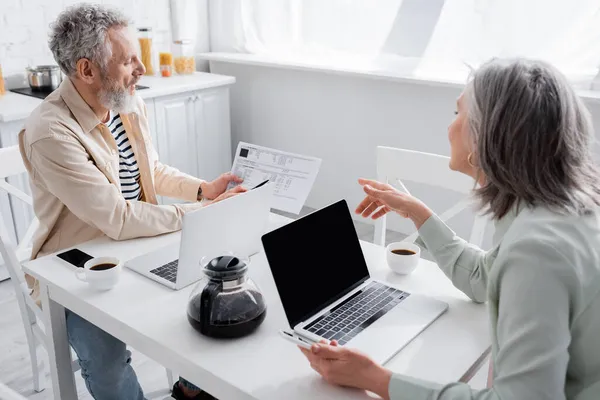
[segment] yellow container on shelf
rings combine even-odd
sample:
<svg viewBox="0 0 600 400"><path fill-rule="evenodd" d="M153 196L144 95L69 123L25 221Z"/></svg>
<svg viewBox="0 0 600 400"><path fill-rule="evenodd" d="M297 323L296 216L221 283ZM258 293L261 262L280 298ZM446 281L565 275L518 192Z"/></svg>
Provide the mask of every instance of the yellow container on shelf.
<svg viewBox="0 0 600 400"><path fill-rule="evenodd" d="M141 59L146 69L145 75L154 75L153 63L153 59L152 36L152 32L151 28L138 28Z"/></svg>
<svg viewBox="0 0 600 400"><path fill-rule="evenodd" d="M172 75L173 69L173 56L171 53L167 52L160 52L159 55L159 60L161 76L164 77L169 77Z"/></svg>
<svg viewBox="0 0 600 400"><path fill-rule="evenodd" d="M190 40L179 40L174 42L173 47L174 63L175 71L179 74L191 74L195 72L196 68L195 64L194 49L194 43Z"/></svg>
<svg viewBox="0 0 600 400"><path fill-rule="evenodd" d="M6 91L3 76L1 64L0 66L0 95L2 95L6 93Z"/></svg>
<svg viewBox="0 0 600 400"><path fill-rule="evenodd" d="M175 67L175 71L179 74L191 74L195 72L195 61L194 57L188 56L181 56L175 58L174 63Z"/></svg>

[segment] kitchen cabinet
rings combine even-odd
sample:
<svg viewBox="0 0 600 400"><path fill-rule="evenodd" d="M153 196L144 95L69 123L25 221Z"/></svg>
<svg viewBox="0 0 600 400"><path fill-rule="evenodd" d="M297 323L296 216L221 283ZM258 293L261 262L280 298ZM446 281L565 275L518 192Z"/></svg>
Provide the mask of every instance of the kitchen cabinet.
<svg viewBox="0 0 600 400"><path fill-rule="evenodd" d="M155 118L155 128L157 140L155 144L161 162L165 164L176 168L183 172L194 176L198 175L196 160L195 120L193 103L195 94L191 93L184 93L162 98L154 99ZM180 201L173 199L161 198L162 204L169 204Z"/></svg>
<svg viewBox="0 0 600 400"><path fill-rule="evenodd" d="M167 78L151 77L143 77L140 83L150 88L138 92L145 102L152 141L159 155L161 161L191 175L210 180L231 169L232 151L230 128L229 95L229 86L235 82L235 78L221 75L202 73ZM27 116L42 100L12 93L0 97L0 148L18 144L18 134ZM33 217L33 210L18 199L10 198L0 190L0 211L11 239L18 243L18 238L23 236ZM30 194L28 178L24 175L8 179L10 183ZM178 200L158 197L161 204L171 204ZM0 257L0 281L7 277Z"/></svg>
<svg viewBox="0 0 600 400"><path fill-rule="evenodd" d="M196 150L199 177L206 180L213 180L221 174L231 170L232 162L232 148L230 128L229 95L228 87L198 93L194 103L196 122L195 126Z"/></svg>
<svg viewBox="0 0 600 400"><path fill-rule="evenodd" d="M171 96L154 100L156 116L155 119L156 127L155 127L157 139L156 146L161 162L176 168L183 172L193 175L197 175L197 169L195 159L196 148L194 105L193 107L194 94L184 94Z"/></svg>
<svg viewBox="0 0 600 400"><path fill-rule="evenodd" d="M228 88L218 88L210 90L190 92L154 99L153 109L156 114L152 118L155 122L156 140L155 145L161 161L186 173L207 180L211 180L231 169L231 142L229 108L229 93ZM161 198L162 204L171 204L179 200Z"/></svg>

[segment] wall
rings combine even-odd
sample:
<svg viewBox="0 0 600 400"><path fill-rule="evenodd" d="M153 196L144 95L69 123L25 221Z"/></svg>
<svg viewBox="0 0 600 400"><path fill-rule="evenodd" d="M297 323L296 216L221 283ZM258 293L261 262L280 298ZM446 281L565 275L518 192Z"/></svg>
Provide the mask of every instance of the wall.
<svg viewBox="0 0 600 400"><path fill-rule="evenodd" d="M211 72L236 76L236 84L231 88L232 144L234 148L239 140L322 158L322 166L306 205L312 207L320 207L345 197L352 208L362 200L362 192L356 181L358 177L376 177L375 148L379 145L397 147L448 155L447 126L454 117L455 101L460 92L460 88L411 83L404 83L312 72L244 65L211 61ZM437 212L443 211L461 197L455 193L409 183L408 189L427 203ZM461 215L450 221L452 227L462 236L470 230L471 216ZM390 221L391 228L410 234L414 227L396 217ZM593 115L596 128L600 133L600 103L588 102Z"/></svg>
<svg viewBox="0 0 600 400"><path fill-rule="evenodd" d="M0 62L5 76L15 74L22 74L27 65L55 64L47 45L47 37L50 25L65 7L82 2L70 0L0 0ZM96 0L97 3L112 5L119 8L131 18L136 26L148 26L152 28L157 49L171 44L169 0ZM209 51L208 37L207 0L196 0L198 12L198 33L197 48L198 52ZM207 65L204 63L199 66Z"/></svg>

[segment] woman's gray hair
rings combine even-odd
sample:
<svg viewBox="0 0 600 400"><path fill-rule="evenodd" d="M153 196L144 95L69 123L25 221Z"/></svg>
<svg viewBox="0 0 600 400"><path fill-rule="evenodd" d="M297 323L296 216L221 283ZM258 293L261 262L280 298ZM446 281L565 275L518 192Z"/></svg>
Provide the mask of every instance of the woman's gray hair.
<svg viewBox="0 0 600 400"><path fill-rule="evenodd" d="M125 27L129 25L129 20L119 11L93 4L78 4L63 11L52 26L49 41L49 46L59 67L66 75L71 76L75 75L77 62L81 59L85 58L96 63L105 71L112 54L111 45L107 38L107 31L113 27Z"/></svg>
<svg viewBox="0 0 600 400"><path fill-rule="evenodd" d="M559 212L581 214L600 204L600 193L599 172L593 160L592 149L594 130L588 110L561 73L546 62L518 59L514 60L493 60L485 64L474 73L465 90L469 128L475 151L472 162L479 166L486 179L475 192L484 208L496 219L502 218L513 206L544 206Z"/></svg>

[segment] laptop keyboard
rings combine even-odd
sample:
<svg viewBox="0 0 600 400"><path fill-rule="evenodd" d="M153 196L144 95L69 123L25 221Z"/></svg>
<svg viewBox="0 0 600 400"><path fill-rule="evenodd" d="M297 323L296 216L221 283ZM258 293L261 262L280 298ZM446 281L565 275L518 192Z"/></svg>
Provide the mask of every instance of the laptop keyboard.
<svg viewBox="0 0 600 400"><path fill-rule="evenodd" d="M408 297L410 294L384 285L377 282L372 282L359 294L351 298L335 308L328 314L319 318L306 327L305 329L323 338L331 340L337 340L340 345L344 345L353 338L384 315L394 307Z"/></svg>
<svg viewBox="0 0 600 400"><path fill-rule="evenodd" d="M150 273L154 274L163 278L173 283L176 283L177 270L178 266L178 260L175 260L155 269L151 270Z"/></svg>

